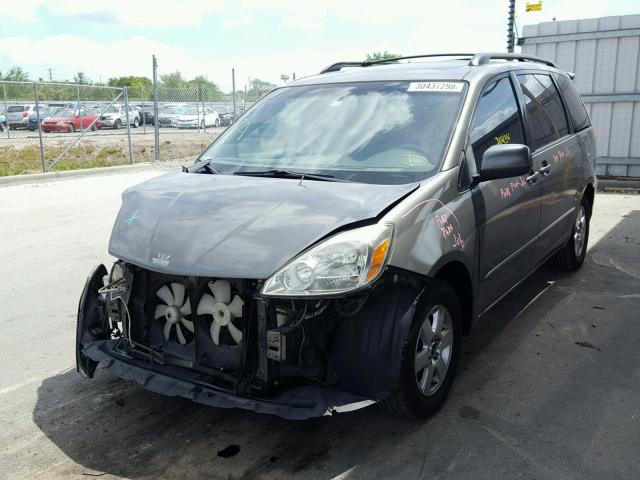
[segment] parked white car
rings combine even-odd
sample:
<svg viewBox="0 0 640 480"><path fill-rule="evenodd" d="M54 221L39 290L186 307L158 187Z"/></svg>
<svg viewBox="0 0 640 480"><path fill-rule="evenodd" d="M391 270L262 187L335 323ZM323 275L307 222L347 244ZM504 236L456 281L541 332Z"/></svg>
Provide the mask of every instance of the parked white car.
<svg viewBox="0 0 640 480"><path fill-rule="evenodd" d="M221 122L219 114L210 108L206 108L204 109L196 107L190 107L175 117L175 126L179 128L192 128L219 127Z"/></svg>
<svg viewBox="0 0 640 480"><path fill-rule="evenodd" d="M116 104L108 107L103 113L100 118L100 122L103 128L111 128L118 129L125 125L126 125L126 110L125 105L120 105ZM140 124L140 116L136 109L131 105L129 105L129 123L133 128L137 128Z"/></svg>
<svg viewBox="0 0 640 480"><path fill-rule="evenodd" d="M22 104L20 105L12 105L7 108L6 118L6 122L8 126L12 129L25 128L29 128L29 115L36 112L35 104Z"/></svg>

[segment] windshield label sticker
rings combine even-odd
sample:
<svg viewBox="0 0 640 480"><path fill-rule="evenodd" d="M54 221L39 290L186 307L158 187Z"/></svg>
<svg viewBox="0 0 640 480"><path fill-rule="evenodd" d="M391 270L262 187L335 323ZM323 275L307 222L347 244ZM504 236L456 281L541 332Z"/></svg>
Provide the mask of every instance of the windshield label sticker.
<svg viewBox="0 0 640 480"><path fill-rule="evenodd" d="M511 139L510 133L506 132L508 133L505 133L496 137L495 136L496 144L506 144L510 143Z"/></svg>
<svg viewBox="0 0 640 480"><path fill-rule="evenodd" d="M461 92L463 88L463 82L452 82L433 81L429 82L411 82L407 90L409 92Z"/></svg>

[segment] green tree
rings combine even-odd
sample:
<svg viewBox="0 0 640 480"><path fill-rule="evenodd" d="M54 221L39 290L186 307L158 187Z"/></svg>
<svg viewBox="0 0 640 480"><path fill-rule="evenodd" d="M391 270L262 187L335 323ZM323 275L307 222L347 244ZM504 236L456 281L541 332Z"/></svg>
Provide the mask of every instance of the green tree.
<svg viewBox="0 0 640 480"><path fill-rule="evenodd" d="M365 61L371 62L385 60L399 57L402 55L398 54L390 53L389 52L385 50L384 52L374 52L369 54L368 53Z"/></svg>
<svg viewBox="0 0 640 480"><path fill-rule="evenodd" d="M175 88L184 88L187 84L186 80L183 77L180 71L176 70L175 72L167 74L160 75L160 80L166 87Z"/></svg>
<svg viewBox="0 0 640 480"><path fill-rule="evenodd" d="M199 99L201 101L209 102L214 101L222 101L223 94L217 84L213 82L207 80L206 76L200 75L187 82L191 87L195 88L198 93Z"/></svg>
<svg viewBox="0 0 640 480"><path fill-rule="evenodd" d="M263 81L259 79L252 79L250 88L246 91L246 100L250 101L254 101L260 98L274 88L276 88L276 85L269 82Z"/></svg>
<svg viewBox="0 0 640 480"><path fill-rule="evenodd" d="M131 101L136 101L144 97L145 101L151 100L153 91L152 86L152 82L148 77L140 76L123 76L119 77L109 78L107 85L113 87L128 87L128 94Z"/></svg>
<svg viewBox="0 0 640 480"><path fill-rule="evenodd" d="M74 82L80 85L87 85L91 84L91 81L87 78L85 73L81 71L80 72L79 71L75 77L74 75Z"/></svg>
<svg viewBox="0 0 640 480"><path fill-rule="evenodd" d="M11 81L28 81L29 77L28 73L24 71L21 67L17 66L12 66L6 74L2 75L0 71L0 80Z"/></svg>

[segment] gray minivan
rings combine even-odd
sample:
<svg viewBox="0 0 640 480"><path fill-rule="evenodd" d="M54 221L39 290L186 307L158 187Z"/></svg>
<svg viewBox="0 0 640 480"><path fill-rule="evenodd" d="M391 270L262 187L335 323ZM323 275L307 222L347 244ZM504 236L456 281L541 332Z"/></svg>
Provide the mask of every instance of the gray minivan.
<svg viewBox="0 0 640 480"><path fill-rule="evenodd" d="M549 61L526 55L481 53L408 57L377 62L343 62L271 91L221 134L189 168L159 176L125 191L110 239L109 253L118 259L109 271L101 264L88 277L79 305L76 350L78 371L91 378L99 362L114 374L162 394L183 396L206 405L241 408L298 419L357 409L379 401L393 413L412 418L427 418L444 402L456 374L462 343L474 322L549 258L564 270L577 270L584 262L595 191L595 139L588 115L569 75Z"/></svg>

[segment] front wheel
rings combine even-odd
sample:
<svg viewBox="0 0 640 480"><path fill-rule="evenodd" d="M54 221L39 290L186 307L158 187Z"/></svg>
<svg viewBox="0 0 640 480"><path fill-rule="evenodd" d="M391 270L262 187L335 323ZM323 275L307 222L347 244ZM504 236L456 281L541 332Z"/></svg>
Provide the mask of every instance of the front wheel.
<svg viewBox="0 0 640 480"><path fill-rule="evenodd" d="M70 123L68 127L68 133L73 133L75 132L75 128L74 124Z"/></svg>
<svg viewBox="0 0 640 480"><path fill-rule="evenodd" d="M580 269L585 259L589 234L590 211L587 199L583 197L580 204L577 209L576 215L572 227L570 237L565 245L553 258L555 265L560 269L566 271L575 271Z"/></svg>
<svg viewBox="0 0 640 480"><path fill-rule="evenodd" d="M399 386L393 394L382 402L383 407L392 414L411 419L422 419L433 415L444 402L449 392L456 374L461 347L462 327L462 315L459 301L453 289L447 284L434 279L427 289L415 314L403 354Z"/></svg>
<svg viewBox="0 0 640 480"><path fill-rule="evenodd" d="M133 128L138 128L139 124L139 122L138 118L134 118L133 124Z"/></svg>
<svg viewBox="0 0 640 480"><path fill-rule="evenodd" d="M121 127L121 122L119 119L115 121L114 124L113 128L116 130L119 130Z"/></svg>
<svg viewBox="0 0 640 480"><path fill-rule="evenodd" d="M221 123L219 118L216 118L215 123L215 127L220 127L220 125Z"/></svg>

